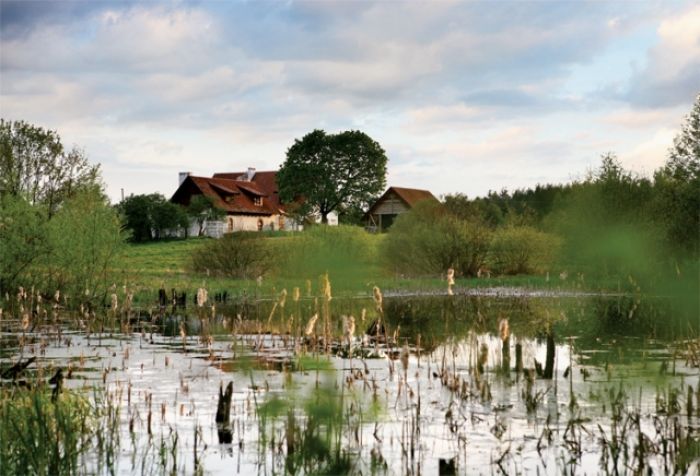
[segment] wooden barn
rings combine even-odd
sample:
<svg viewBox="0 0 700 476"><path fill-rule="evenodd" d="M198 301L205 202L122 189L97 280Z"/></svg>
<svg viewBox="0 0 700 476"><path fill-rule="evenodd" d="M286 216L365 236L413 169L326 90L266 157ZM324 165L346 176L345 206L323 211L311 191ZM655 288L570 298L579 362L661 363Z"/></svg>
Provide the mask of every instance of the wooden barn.
<svg viewBox="0 0 700 476"><path fill-rule="evenodd" d="M429 191L425 190L397 187L390 187L370 208L365 215L365 220L367 228L372 231L380 232L385 231L391 226L398 215L407 212L419 202L425 200L430 200L438 202L437 198Z"/></svg>

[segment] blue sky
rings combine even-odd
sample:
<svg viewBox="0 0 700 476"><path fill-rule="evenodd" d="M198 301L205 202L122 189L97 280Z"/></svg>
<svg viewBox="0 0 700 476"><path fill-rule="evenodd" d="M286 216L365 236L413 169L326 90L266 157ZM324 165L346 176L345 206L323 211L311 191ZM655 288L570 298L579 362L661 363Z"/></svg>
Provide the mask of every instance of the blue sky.
<svg viewBox="0 0 700 476"><path fill-rule="evenodd" d="M598 164L600 154L614 151L628 168L648 174L664 162L667 150L700 89L700 6L695 2L398 2L240 2L226 1L126 2L0 1L0 115L6 119L21 119L59 131L65 144L81 146L90 160L101 163L109 196L116 201L122 188L128 193L174 193L179 170L205 175L220 171L278 169L294 139L318 127L330 132L359 128L383 145L389 158L389 185L430 189L435 195L460 192L472 197L505 188L512 189L576 179Z"/></svg>

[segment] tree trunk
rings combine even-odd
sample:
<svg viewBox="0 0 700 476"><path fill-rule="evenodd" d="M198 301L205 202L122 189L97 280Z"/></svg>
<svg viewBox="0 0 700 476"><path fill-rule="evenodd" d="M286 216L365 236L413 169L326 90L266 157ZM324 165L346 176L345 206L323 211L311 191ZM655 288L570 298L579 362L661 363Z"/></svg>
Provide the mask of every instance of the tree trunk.
<svg viewBox="0 0 700 476"><path fill-rule="evenodd" d="M321 212L321 223L325 225L329 224L328 223L328 212Z"/></svg>

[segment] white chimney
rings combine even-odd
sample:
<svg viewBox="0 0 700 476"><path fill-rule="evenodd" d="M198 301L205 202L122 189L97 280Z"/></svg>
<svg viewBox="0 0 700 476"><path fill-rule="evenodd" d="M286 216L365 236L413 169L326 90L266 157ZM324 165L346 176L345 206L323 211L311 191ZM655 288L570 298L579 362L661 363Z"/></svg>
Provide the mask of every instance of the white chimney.
<svg viewBox="0 0 700 476"><path fill-rule="evenodd" d="M191 172L179 172L179 181L178 188L186 179L186 178L190 176L191 174Z"/></svg>
<svg viewBox="0 0 700 476"><path fill-rule="evenodd" d="M247 176L247 180L251 182L256 172L256 169L252 167L248 167Z"/></svg>

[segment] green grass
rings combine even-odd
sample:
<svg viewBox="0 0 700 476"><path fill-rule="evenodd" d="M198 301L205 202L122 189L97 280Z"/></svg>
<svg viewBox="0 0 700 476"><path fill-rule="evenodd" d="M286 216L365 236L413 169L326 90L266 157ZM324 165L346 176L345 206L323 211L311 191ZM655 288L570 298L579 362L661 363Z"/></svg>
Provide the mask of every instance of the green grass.
<svg viewBox="0 0 700 476"><path fill-rule="evenodd" d="M211 294L226 291L233 296L245 294L254 297L269 297L277 294L284 288L291 293L294 287L299 287L302 295L306 295L309 283L313 295L319 294L320 278L327 271L332 284L334 296L371 295L374 285L385 291L417 292L422 291L446 291L445 278L438 276L407 278L394 274L384 266L380 254L381 245L386 236L367 234L359 229L326 229L319 227L303 233L269 236L265 238L278 256L275 270L263 278L261 286L254 280L244 280L209 276L188 271L188 261L192 252L206 244L209 238L195 238L128 245L118 275L123 278L118 284L126 284L137 291L136 297L138 302L145 304L155 301L159 287L186 292L191 299L199 286L205 286ZM586 285L571 277L565 282L560 281L558 276L551 275L549 281L542 275L496 277L487 279L465 278L457 280L456 288L503 287L519 287L541 289L580 288Z"/></svg>

